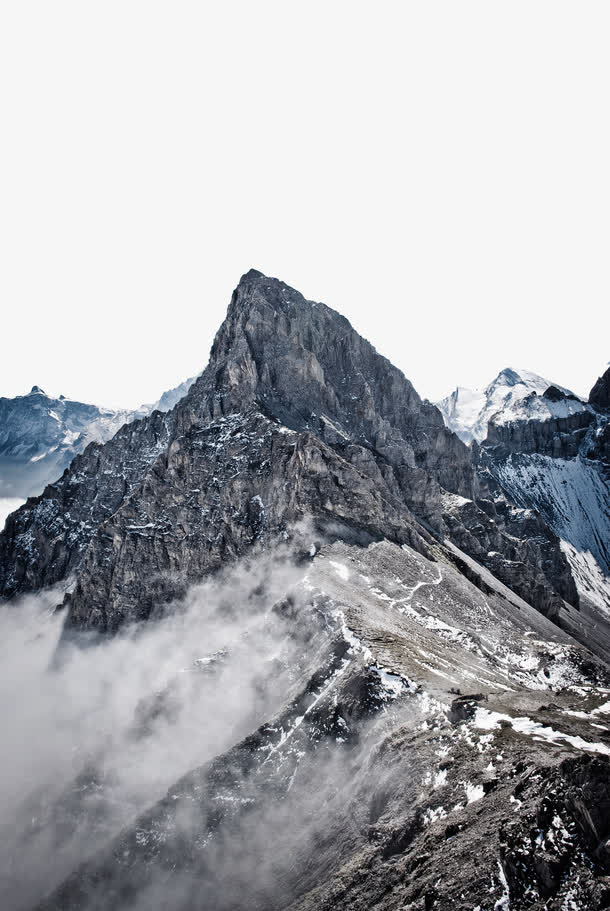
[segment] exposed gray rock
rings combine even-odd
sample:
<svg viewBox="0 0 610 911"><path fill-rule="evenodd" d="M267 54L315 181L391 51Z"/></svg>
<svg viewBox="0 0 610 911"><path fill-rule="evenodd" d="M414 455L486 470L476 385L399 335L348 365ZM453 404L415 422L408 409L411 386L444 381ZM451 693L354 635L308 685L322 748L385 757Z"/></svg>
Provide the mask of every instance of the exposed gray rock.
<svg viewBox="0 0 610 911"><path fill-rule="evenodd" d="M77 456L58 481L46 487L42 495L28 499L26 504L7 518L4 531L0 536L0 558L3 595L8 598L19 592L32 591L68 579L78 566L94 532L103 521L114 513L123 501L129 497L144 471L155 459L167 443L168 433L165 416L158 412L145 421L138 420L123 426L109 445L91 443L82 454Z"/></svg>
<svg viewBox="0 0 610 911"><path fill-rule="evenodd" d="M577 456L587 436L589 428L596 423L596 417L592 410L583 410L573 414L542 420L520 420L503 423L491 420L488 426L488 433L483 445L488 450L493 447L497 449L497 457L505 457L509 454L515 452L530 454L536 453L554 458L569 459Z"/></svg>

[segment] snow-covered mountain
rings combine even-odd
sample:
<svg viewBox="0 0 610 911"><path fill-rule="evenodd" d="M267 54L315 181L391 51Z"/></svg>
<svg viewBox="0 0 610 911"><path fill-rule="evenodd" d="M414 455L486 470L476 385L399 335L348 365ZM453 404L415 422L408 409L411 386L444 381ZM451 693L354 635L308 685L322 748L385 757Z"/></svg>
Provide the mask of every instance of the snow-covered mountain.
<svg viewBox="0 0 610 911"><path fill-rule="evenodd" d="M482 392L459 388L439 404L447 425L465 441L478 443L477 457L482 475L505 495L525 509L534 510L560 539L583 604L593 603L600 609L610 612L610 462L608 442L610 435L607 405L608 371L596 383L587 402L581 400L567 389L529 371L508 369L503 370Z"/></svg>
<svg viewBox="0 0 610 911"><path fill-rule="evenodd" d="M11 398L0 398L0 498L23 498L41 493L46 484L58 479L75 456L91 442L103 443L111 439L121 426L156 410L168 411L185 395L196 378L190 378L175 388L165 392L154 404L142 406L135 410L115 410L68 399L62 395L56 397L49 395L38 385L34 385L28 394Z"/></svg>
<svg viewBox="0 0 610 911"><path fill-rule="evenodd" d="M518 420L544 420L563 417L588 409L588 405L576 397L571 391L528 370L505 368L485 389L471 389L459 386L449 395L437 403L447 426L457 434L464 442L481 441L487 437L488 422L493 418L496 423L506 423Z"/></svg>
<svg viewBox="0 0 610 911"><path fill-rule="evenodd" d="M57 398L46 394L42 388L35 385L28 394L11 398L0 398L0 495L7 497L23 497L40 492L46 483L60 476L77 452L81 452L90 441L105 442L126 422L134 418L133 412L112 410L67 399L62 395Z"/></svg>

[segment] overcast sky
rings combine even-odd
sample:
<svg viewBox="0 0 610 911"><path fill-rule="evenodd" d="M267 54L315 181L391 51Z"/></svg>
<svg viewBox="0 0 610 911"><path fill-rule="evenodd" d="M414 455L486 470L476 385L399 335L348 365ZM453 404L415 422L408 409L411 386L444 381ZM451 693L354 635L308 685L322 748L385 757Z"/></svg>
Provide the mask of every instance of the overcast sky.
<svg viewBox="0 0 610 911"><path fill-rule="evenodd" d="M36 382L50 392L113 406L136 406L202 369L236 282L252 266L339 310L406 373L421 394L434 400L459 385L485 385L503 366L526 366L585 395L610 358L610 53L610 5L606 2L341 2L179 2L6 0L0 7L0 298L2 302L0 395L22 394Z"/></svg>

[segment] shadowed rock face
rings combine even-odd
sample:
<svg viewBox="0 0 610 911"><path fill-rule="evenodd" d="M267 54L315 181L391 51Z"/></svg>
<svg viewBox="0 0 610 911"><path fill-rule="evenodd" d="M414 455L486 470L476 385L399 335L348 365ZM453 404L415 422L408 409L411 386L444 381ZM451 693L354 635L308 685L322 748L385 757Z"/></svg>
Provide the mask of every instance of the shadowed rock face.
<svg viewBox="0 0 610 911"><path fill-rule="evenodd" d="M149 617L153 606L179 596L187 585L250 549L286 532L286 528L307 515L326 525L334 521L366 535L408 542L424 553L427 541L449 537L542 611L556 615L565 600L578 603L573 581L554 534L530 515L526 523L510 503L492 501L473 467L470 450L445 427L439 410L421 400L407 379L355 332L346 319L322 304L310 302L282 282L251 271L241 279L212 348L209 364L174 410L127 424L107 445L90 445L57 482L10 517L0 541L0 589L5 598L75 576L74 592L66 598L70 627L115 631L125 622Z"/></svg>
<svg viewBox="0 0 610 911"><path fill-rule="evenodd" d="M591 411L582 411L572 415L543 421L533 420L517 421L501 424L490 421L488 427L488 435L483 445L487 448L496 447L499 455L505 456L513 452L547 455L553 458L571 459L577 456L587 436L588 430L596 421L596 415Z"/></svg>
<svg viewBox="0 0 610 911"><path fill-rule="evenodd" d="M591 390L589 397L590 404L599 409L606 410L610 409L610 366L601 377L599 377Z"/></svg>

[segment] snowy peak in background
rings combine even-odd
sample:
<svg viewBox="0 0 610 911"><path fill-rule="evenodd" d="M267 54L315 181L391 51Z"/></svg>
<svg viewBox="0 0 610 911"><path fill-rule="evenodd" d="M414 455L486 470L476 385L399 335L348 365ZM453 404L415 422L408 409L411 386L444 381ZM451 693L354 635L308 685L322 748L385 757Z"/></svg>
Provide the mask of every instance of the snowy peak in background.
<svg viewBox="0 0 610 911"><path fill-rule="evenodd" d="M499 424L531 419L543 421L553 418L562 418L587 409L587 405L566 388L550 381L529 370L506 368L484 389L470 389L458 386L450 395L437 403L448 427L456 433L464 442L481 441L487 437L489 420Z"/></svg>
<svg viewBox="0 0 610 911"><path fill-rule="evenodd" d="M480 445L475 455L481 475L492 485L497 482L503 494L524 508L535 510L558 536L569 561L580 596L606 611L610 608L610 491L608 485L610 474L610 424L607 413L610 371L598 379L586 404L567 389L528 372L507 370L502 372L485 391L485 404L477 424L470 424L470 429ZM466 423L465 411L462 407L461 418Z"/></svg>
<svg viewBox="0 0 610 911"><path fill-rule="evenodd" d="M82 450L91 440L106 441L131 416L127 411L119 412L67 399L62 395L57 398L46 394L40 386L34 385L30 393L12 398L0 398L0 496L24 497L41 490L45 483L60 475L76 453Z"/></svg>
<svg viewBox="0 0 610 911"><path fill-rule="evenodd" d="M92 442L103 443L111 439L121 426L156 410L169 411L185 395L196 378L190 378L178 386L165 392L155 404L141 406L138 410L110 409L67 399L63 394L56 398L47 394L40 386L34 385L28 394L11 398L0 398L0 498L22 498L40 493L46 484L59 478L75 456L80 453Z"/></svg>

